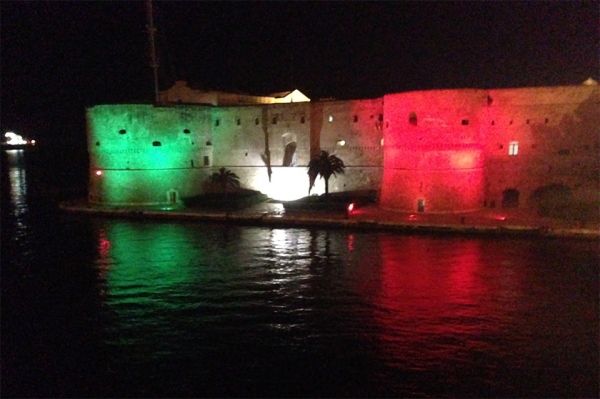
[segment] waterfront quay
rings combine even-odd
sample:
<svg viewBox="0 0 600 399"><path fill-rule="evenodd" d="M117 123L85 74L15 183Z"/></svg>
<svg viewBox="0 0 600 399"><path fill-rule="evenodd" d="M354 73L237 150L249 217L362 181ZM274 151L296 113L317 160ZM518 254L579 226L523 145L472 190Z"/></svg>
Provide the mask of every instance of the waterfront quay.
<svg viewBox="0 0 600 399"><path fill-rule="evenodd" d="M285 210L282 203L269 201L239 210L218 210L195 207L173 206L105 206L91 205L83 200L61 202L58 207L66 212L109 217L153 219L187 220L278 227L307 227L364 229L394 231L413 233L479 234L490 235L515 235L549 237L566 237L592 239L600 239L600 224L596 222L571 221L540 217L531 211L515 209L489 209L481 211L456 214L404 213L384 210L373 204L358 208L348 212L301 210Z"/></svg>

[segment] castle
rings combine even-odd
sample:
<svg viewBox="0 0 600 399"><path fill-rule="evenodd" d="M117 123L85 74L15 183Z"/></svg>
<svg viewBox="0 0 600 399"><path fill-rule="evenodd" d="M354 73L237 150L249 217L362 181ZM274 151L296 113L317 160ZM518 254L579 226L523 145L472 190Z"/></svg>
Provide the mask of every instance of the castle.
<svg viewBox="0 0 600 399"><path fill-rule="evenodd" d="M600 92L598 83L589 78L583 85L505 89L471 89L431 90L388 94L376 99L311 101L298 90L261 97L240 94L194 90L181 81L160 94L161 106L145 104L96 105L87 109L87 129L90 164L89 203L106 205L177 204L184 198L208 192L210 175L223 166L239 175L242 187L259 191L276 200L293 200L308 195L307 165L322 149L341 158L346 165L346 173L330 178L330 192L376 190L380 208L402 212L464 212L503 207L531 207L544 195L564 194L579 203L598 204L600 188ZM322 193L325 187L320 179L310 193Z"/></svg>

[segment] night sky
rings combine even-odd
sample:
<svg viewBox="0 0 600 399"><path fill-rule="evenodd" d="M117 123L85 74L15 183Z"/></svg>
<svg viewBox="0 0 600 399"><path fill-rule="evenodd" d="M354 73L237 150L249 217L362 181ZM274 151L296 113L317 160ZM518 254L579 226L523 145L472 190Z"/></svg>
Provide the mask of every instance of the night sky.
<svg viewBox="0 0 600 399"><path fill-rule="evenodd" d="M303 2L257 2L155 1L154 19L157 30L156 44L160 65L160 89L169 88L178 78L197 88L264 94L297 88L313 99L326 98L372 98L394 92L429 89L545 86L579 84L589 77L599 80L600 39L600 2L553 1L547 2L484 1L478 2ZM145 1L36 1L1 1L1 119L3 132L10 129L34 137L76 137L85 142L84 121L85 108L97 104L127 102L152 102L154 89L150 58Z"/></svg>

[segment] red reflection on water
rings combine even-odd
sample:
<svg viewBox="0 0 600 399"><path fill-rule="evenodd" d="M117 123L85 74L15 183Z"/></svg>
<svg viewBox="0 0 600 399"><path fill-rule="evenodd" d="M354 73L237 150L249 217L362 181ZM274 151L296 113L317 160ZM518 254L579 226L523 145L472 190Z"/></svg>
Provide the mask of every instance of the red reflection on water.
<svg viewBox="0 0 600 399"><path fill-rule="evenodd" d="M371 295L374 307L374 321L381 327L379 336L387 355L394 362L400 360L415 367L429 367L446 359L460 359L465 352L471 350L483 350L489 343L490 333L497 332L501 326L496 322L499 310L489 296L494 294L487 280L480 277L482 265L479 241L471 240L430 240L414 237L381 236L380 243L382 263L379 292Z"/></svg>

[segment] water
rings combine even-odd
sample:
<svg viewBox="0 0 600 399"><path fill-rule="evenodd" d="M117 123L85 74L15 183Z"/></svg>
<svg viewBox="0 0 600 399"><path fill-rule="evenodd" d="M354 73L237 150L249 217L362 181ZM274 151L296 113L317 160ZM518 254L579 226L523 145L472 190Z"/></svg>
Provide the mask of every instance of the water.
<svg viewBox="0 0 600 399"><path fill-rule="evenodd" d="M557 239L488 238L382 233L341 230L263 228L180 222L134 221L63 214L56 209L57 200L84 187L79 173L43 161L43 154L2 155L2 396L69 397L533 397L597 397L599 390L598 298L600 249L597 241Z"/></svg>

